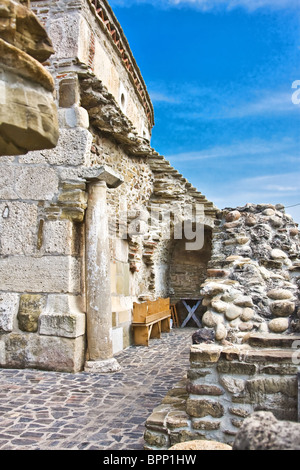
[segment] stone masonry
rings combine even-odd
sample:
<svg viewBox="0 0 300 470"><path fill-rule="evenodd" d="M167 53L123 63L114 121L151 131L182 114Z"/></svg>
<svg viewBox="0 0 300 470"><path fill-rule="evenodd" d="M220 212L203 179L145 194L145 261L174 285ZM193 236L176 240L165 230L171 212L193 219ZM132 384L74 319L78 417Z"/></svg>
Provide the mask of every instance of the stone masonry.
<svg viewBox="0 0 300 470"><path fill-rule="evenodd" d="M191 224L204 224L211 233L216 219L216 208L149 145L154 121L153 108L143 79L120 25L106 0L32 0L31 12L47 32L54 52L45 65L53 83L59 123L59 137L56 148L31 151L23 155L1 157L0 166L0 366L77 372L86 368L112 370L119 369L113 356L132 343L132 303L169 295L172 287L169 283L172 245L175 232L186 220ZM200 214L186 212L186 205L203 209Z"/></svg>

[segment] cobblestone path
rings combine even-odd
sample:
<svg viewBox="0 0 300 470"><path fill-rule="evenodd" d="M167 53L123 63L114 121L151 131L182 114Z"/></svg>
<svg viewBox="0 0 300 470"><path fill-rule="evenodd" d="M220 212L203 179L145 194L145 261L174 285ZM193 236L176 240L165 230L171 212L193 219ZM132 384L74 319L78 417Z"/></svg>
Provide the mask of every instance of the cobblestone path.
<svg viewBox="0 0 300 470"><path fill-rule="evenodd" d="M30 370L18 370L0 369L0 450L126 450L142 450L145 421L173 385L181 379L187 371L189 362L189 352L192 333L196 330L188 329L173 329L170 334L163 334L160 340L151 340L149 347L130 347L116 356L122 368L120 372L109 374L95 374L87 373L71 374Z"/></svg>

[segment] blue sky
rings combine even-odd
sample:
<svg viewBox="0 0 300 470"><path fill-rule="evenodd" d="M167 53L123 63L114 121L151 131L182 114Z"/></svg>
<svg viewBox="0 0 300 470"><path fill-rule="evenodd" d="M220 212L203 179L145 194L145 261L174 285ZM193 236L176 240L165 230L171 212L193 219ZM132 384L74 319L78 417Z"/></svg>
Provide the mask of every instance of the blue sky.
<svg viewBox="0 0 300 470"><path fill-rule="evenodd" d="M125 33L145 81L154 106L155 120L151 144L154 149L164 156L196 187L220 208L243 205L248 202L259 203L281 203L288 206L300 203L300 0L110 0L111 5ZM300 224L300 205L286 210Z"/></svg>

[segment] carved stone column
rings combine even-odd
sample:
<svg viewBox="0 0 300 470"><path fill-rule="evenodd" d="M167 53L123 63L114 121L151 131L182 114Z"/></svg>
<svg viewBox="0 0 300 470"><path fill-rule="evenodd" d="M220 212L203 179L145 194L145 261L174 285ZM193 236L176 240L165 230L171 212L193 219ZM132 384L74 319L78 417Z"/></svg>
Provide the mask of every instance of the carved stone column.
<svg viewBox="0 0 300 470"><path fill-rule="evenodd" d="M98 372L112 372L120 369L118 362L113 358L112 335L111 279L110 274L110 253L108 219L106 194L107 190L107 186L106 182L102 180L91 181L89 185L88 204L86 215L86 267L87 333L87 360L85 366L85 371Z"/></svg>

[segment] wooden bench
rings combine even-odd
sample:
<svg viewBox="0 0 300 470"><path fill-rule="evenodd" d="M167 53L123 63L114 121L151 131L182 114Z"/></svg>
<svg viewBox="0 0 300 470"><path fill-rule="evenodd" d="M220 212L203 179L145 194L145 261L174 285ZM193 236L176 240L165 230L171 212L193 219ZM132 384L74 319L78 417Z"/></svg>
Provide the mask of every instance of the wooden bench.
<svg viewBox="0 0 300 470"><path fill-rule="evenodd" d="M133 324L132 322L134 341L134 345L139 345L148 346L150 338L161 338L161 332L170 332L170 320L171 316L170 303L170 299L161 299L146 302L139 304L134 302L133 309Z"/></svg>

